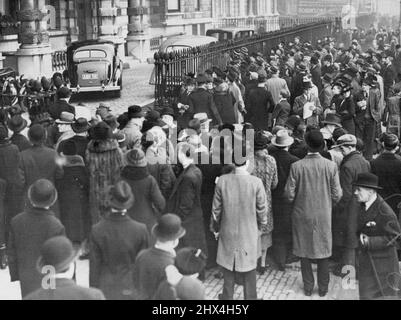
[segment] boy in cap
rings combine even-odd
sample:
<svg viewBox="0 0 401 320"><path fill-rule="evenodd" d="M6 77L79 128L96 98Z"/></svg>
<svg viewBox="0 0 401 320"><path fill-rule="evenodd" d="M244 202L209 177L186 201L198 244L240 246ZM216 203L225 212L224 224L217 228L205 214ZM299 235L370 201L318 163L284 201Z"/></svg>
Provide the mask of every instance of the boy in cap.
<svg viewBox="0 0 401 320"><path fill-rule="evenodd" d="M166 279L165 268L170 265L174 265L176 254L175 248L178 246L180 237L181 238L187 233L181 224L181 220L176 214L166 214L159 218L158 223L152 228L152 233L156 240L154 247L144 250L138 254L134 264L133 277L134 285L138 295L137 300L149 300L153 298L161 282Z"/></svg>
<svg viewBox="0 0 401 320"><path fill-rule="evenodd" d="M41 248L41 255L38 260L36 266L38 271L42 273L43 268L53 267L55 273L51 275L49 288L42 287L25 297L24 300L106 300L102 292L93 288L85 288L77 285L73 279L76 267L75 262L77 256L77 252L69 239L63 236L57 236L46 241Z"/></svg>

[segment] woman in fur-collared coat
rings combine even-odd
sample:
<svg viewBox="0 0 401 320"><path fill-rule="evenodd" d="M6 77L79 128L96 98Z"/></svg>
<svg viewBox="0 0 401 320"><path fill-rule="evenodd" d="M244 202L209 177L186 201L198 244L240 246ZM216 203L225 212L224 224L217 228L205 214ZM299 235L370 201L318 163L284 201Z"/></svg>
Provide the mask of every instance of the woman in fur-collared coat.
<svg viewBox="0 0 401 320"><path fill-rule="evenodd" d="M93 128L91 135L94 139L89 142L86 154L86 162L88 167L89 175L90 189L89 200L91 220L92 225L96 224L107 211L107 200L105 196L105 192L107 187L114 184L120 180L120 173L123 166L123 156L117 140L111 138L111 129L103 122L101 122Z"/></svg>

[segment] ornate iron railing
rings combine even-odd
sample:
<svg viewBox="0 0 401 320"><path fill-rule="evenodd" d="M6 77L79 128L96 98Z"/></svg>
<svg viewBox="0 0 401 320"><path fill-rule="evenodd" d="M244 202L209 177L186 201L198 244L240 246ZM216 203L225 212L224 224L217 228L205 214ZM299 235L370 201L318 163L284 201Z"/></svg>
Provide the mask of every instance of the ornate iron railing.
<svg viewBox="0 0 401 320"><path fill-rule="evenodd" d="M52 67L53 71L64 71L66 68L67 70L67 55L66 51L56 51L52 53Z"/></svg>
<svg viewBox="0 0 401 320"><path fill-rule="evenodd" d="M247 47L250 53L262 52L267 57L271 49L275 47L282 41L287 43L293 40L295 36L300 36L303 41L309 41L314 44L317 40L333 34L335 29L340 27L338 18L334 18L319 22L302 25L291 24L291 27L284 27L280 30L258 34L252 37L248 38L217 43L168 53L164 52L158 52L154 54L155 68L155 100L157 106L170 105L176 103L179 95L179 91L186 74L190 72L195 73L200 73L215 66L224 70L227 64L229 57L231 51L243 47ZM290 19L286 23L290 26Z"/></svg>

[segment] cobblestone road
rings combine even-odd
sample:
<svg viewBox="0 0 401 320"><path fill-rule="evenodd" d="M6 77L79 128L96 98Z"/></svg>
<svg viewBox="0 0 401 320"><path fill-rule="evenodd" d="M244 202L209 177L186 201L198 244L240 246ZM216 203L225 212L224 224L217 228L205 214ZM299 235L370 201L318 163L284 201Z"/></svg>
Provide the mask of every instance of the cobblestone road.
<svg viewBox="0 0 401 320"><path fill-rule="evenodd" d="M98 106L100 102L104 102L111 107L113 113L117 115L125 112L130 105L136 104L141 105L148 102L154 98L154 86L148 84L154 65L150 64L133 64L130 69L123 70L123 88L121 98L117 98L113 97L112 93L104 93L100 92L90 93L82 93L73 97L71 103L75 105L81 102L84 103L94 111Z"/></svg>
<svg viewBox="0 0 401 320"><path fill-rule="evenodd" d="M258 297L264 300L357 300L359 297L356 288L347 290L343 288L341 279L331 275L329 294L323 298L319 298L316 287L312 297L305 297L303 293L302 281L299 264L296 263L291 265L283 272L269 268L264 275L259 275L257 281ZM19 282L10 283L8 270L2 270L0 273L0 300L20 300ZM219 295L222 291L223 279L216 278L215 275L219 273L219 269L213 269L207 272L207 277L205 281L207 300L217 300ZM77 266L77 283L86 287L89 285L89 264L87 260L85 261L78 261ZM243 286L236 286L234 300L243 300Z"/></svg>

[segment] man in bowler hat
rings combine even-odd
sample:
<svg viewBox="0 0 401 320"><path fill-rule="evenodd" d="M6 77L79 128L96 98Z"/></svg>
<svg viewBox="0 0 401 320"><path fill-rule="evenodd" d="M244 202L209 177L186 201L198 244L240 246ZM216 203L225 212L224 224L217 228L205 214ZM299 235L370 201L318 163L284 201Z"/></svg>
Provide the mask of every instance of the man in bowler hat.
<svg viewBox="0 0 401 320"><path fill-rule="evenodd" d="M175 248L178 246L179 240L181 238L185 235L186 231L181 224L181 220L176 214L165 214L159 219L157 224L153 227L152 232L153 235L156 239L156 244L151 248L144 250L138 254L134 266L133 276L135 288L138 294L138 300L149 300L153 298L160 284L166 279L165 268L170 265L174 265L176 254Z"/></svg>
<svg viewBox="0 0 401 320"><path fill-rule="evenodd" d="M92 288L85 288L77 285L73 279L76 267L75 262L78 252L74 249L70 240L62 235L48 239L43 245L40 250L41 254L36 264L37 271L42 273L44 278L47 274L43 274L43 270L50 270L49 267L53 268L54 274L48 274L49 278L46 287L42 283L42 287L25 297L24 300L105 300L103 293L99 290Z"/></svg>
<svg viewBox="0 0 401 320"><path fill-rule="evenodd" d="M28 190L28 197L31 207L12 219L11 224L9 241L7 247L8 258L11 281L20 281L22 297L40 288L43 277L36 269L36 262L40 255L40 249L44 242L50 238L56 236L65 235L65 228L50 209L57 200L57 192L54 186L49 180L42 179L35 182Z"/></svg>
<svg viewBox="0 0 401 320"><path fill-rule="evenodd" d="M397 217L391 208L378 193L380 189L378 176L370 173L361 173L354 184L355 189L353 202L350 206L348 222L347 237L347 247L354 250L358 261L357 271L359 284L359 294L361 300L369 300L392 296L396 296L396 292L399 288L396 282L399 275L399 269L397 253L397 248L401 234L401 230ZM354 261L350 260L348 265L355 265Z"/></svg>

